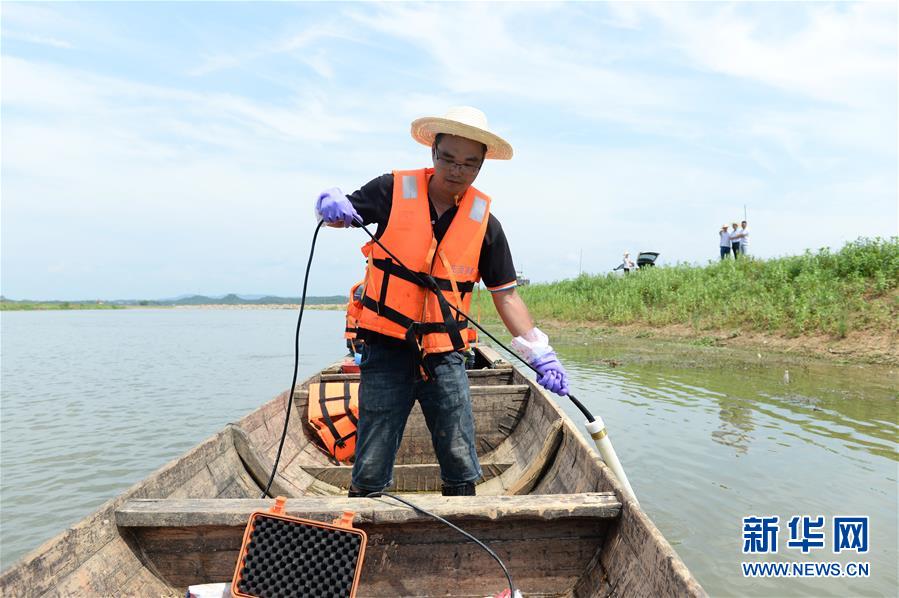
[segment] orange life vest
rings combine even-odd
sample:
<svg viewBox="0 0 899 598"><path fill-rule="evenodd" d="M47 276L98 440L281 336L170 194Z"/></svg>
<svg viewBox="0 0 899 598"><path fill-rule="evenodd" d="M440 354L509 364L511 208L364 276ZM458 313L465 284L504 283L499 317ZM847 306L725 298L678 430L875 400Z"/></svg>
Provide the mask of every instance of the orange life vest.
<svg viewBox="0 0 899 598"><path fill-rule="evenodd" d="M349 340L353 340L357 337L358 325L358 319L362 309L362 296L364 280L357 283L351 288L347 307L346 318L346 324L344 337Z"/></svg>
<svg viewBox="0 0 899 598"><path fill-rule="evenodd" d="M354 456L356 441L356 429L358 421L358 404L359 382L328 382L326 383L313 383L309 385L307 420L321 441L327 451L339 461L346 461Z"/></svg>
<svg viewBox="0 0 899 598"><path fill-rule="evenodd" d="M351 288L348 302L346 316L346 325L344 337L349 340L353 340L357 337L358 327L358 320L362 310L362 298L367 275L367 268L365 277ZM361 247L362 254L368 259L373 241L369 241Z"/></svg>
<svg viewBox="0 0 899 598"><path fill-rule="evenodd" d="M393 171L394 187L389 220L379 240L407 267L425 281L432 277L445 302L401 266L378 244L370 244L361 312L357 319L358 327L417 343L423 354L467 350L475 337L466 320L451 310L448 303L467 315L470 306L472 290L480 278L478 262L489 219L490 198L473 187L469 188L459 202L457 212L439 245L433 234L428 197L428 184L433 168L408 171Z"/></svg>

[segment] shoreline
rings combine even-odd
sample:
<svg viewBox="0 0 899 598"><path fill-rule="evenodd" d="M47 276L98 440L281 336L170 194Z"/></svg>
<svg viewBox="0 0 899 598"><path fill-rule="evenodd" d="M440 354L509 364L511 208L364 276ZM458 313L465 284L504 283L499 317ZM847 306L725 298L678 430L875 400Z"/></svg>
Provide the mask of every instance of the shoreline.
<svg viewBox="0 0 899 598"><path fill-rule="evenodd" d="M588 344L609 342L615 344L645 344L655 342L664 344L667 351L690 353L720 350L742 361L772 360L785 362L794 361L819 361L834 365L858 365L899 366L899 333L853 331L840 340L824 334L811 334L792 337L741 330L695 330L692 326L678 324L661 327L636 324L614 326L592 322L570 322L552 319L535 320L535 324L559 344ZM493 334L502 336L506 331L497 317L483 318L481 323Z"/></svg>
<svg viewBox="0 0 899 598"><path fill-rule="evenodd" d="M774 358L782 360L794 359L824 361L831 364L843 364L850 365L863 364L893 366L899 365L899 341L896 334L879 334L861 331L851 332L844 338L838 339L822 334L791 337L740 330L696 330L686 325L673 325L662 327L653 327L642 325L632 325L613 327L590 323L570 323L550 320L543 323L545 328L563 339L574 337L577 342L600 342L605 338L627 341L658 341L670 345L679 346L686 350L705 348L712 349L725 349L732 353L745 353L748 358Z"/></svg>
<svg viewBox="0 0 899 598"><path fill-rule="evenodd" d="M301 305L297 304L213 304L191 305L139 306L128 306L138 308L153 308L157 307L162 308L187 309L243 309L258 310L262 309L293 310L298 310ZM346 304L307 304L304 309L335 311L346 309Z"/></svg>
<svg viewBox="0 0 899 598"><path fill-rule="evenodd" d="M59 304L42 304L38 303L25 306L16 306L12 304L3 304L1 311L106 311L136 309L249 309L253 310L266 309L299 309L299 303L289 304L207 304L185 305L161 305L157 304L145 305L129 304L125 305L117 304L95 304L73 303L65 308ZM304 309L333 310L345 310L347 304L307 304Z"/></svg>
<svg viewBox="0 0 899 598"><path fill-rule="evenodd" d="M777 334L762 333L737 329L727 330L717 329L697 330L691 326L682 324L655 326L632 324L617 326L593 322L573 322L551 319L546 319L537 323L554 337L573 342L601 342L605 339L628 341L661 341L671 345L680 345L686 350L702 347L731 349L768 356L777 355L784 359L796 358L821 360L838 364L868 364L894 366L899 365L899 334L887 332L851 331L843 339L823 334L809 334L790 337ZM96 307L97 310L140 309L166 309L189 310L217 309L222 310L299 310L299 304L200 304L196 305L133 305ZM347 304L314 304L304 306L308 310L343 311ZM91 307L16 310L4 311L85 311ZM493 332L498 330L500 324L496 315L492 314L483 321Z"/></svg>

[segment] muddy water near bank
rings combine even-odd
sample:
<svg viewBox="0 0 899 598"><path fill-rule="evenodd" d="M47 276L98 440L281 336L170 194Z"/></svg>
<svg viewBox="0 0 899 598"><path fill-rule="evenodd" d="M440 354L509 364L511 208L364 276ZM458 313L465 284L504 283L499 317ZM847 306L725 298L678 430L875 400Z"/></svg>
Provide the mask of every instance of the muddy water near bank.
<svg viewBox="0 0 899 598"><path fill-rule="evenodd" d="M897 414L897 371L881 366L843 366L773 355L643 341L580 342L569 334L556 345L574 381L572 392L608 423L610 435L643 506L705 588L714 596L895 596L897 584L897 452L899 433ZM740 562L775 562L869 562L872 575L865 579L744 579ZM870 551L862 555L833 554L832 518L847 515L869 515ZM779 515L778 554L764 556L743 554L743 517ZM825 516L825 548L804 553L788 546L790 518L796 515ZM565 410L578 421L583 417L563 400Z"/></svg>

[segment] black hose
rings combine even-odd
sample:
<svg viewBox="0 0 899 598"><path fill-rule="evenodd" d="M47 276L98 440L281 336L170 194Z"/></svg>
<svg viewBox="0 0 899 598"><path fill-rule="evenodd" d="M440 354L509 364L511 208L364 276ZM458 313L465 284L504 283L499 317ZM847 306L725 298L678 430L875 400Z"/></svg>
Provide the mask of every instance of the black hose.
<svg viewBox="0 0 899 598"><path fill-rule="evenodd" d="M318 234L325 221L320 221L315 229L305 272L300 306L295 335L294 369L290 392L288 399L283 430L270 477L263 491L261 498L270 497L269 491L276 474L287 432L298 372L300 330L305 304L308 280ZM421 277L419 273L410 269L373 235L363 223L357 218L353 223L360 228L398 264L409 273L422 286L433 290L433 286ZM518 359L534 372L539 374L538 370L466 314L450 303L450 308L492 340L499 346ZM588 422L594 422L595 418L589 410L572 394L566 395L586 418Z"/></svg>
<svg viewBox="0 0 899 598"><path fill-rule="evenodd" d="M325 221L320 221L315 229L305 272L299 312L295 333L294 354L294 367L290 393L288 397L283 429L271 474L260 498L271 497L269 491L275 477L286 438L298 374L300 329L305 306L306 295L310 270L318 234ZM387 496L404 504L449 526L474 542L490 554L499 564L508 580L510 591L514 594L515 588L511 575L505 565L495 552L478 539L445 519L392 494L381 492L367 495L368 498L376 498L380 496Z"/></svg>
<svg viewBox="0 0 899 598"><path fill-rule="evenodd" d="M513 582L512 577L506 566L494 551L481 541L469 533L443 518L395 495L384 492L376 492L366 495L366 498L377 498L382 496L386 496L404 504L414 510L431 517L445 524L479 545L482 548L500 565L507 579L511 595L514 596L516 588Z"/></svg>
<svg viewBox="0 0 899 598"><path fill-rule="evenodd" d="M432 288L428 281L424 280L420 274L410 269L400 260L370 232L366 226L357 219L353 221L359 229L360 228L394 260L398 264L415 278L418 284L426 288ZM469 323L473 325L506 351L513 355L534 372L539 374L538 370L524 359L500 341L477 322L473 320L466 314L450 303L449 306L457 315L461 316ZM586 417L588 422L594 422L595 418L589 410L572 394L566 395L581 412Z"/></svg>
<svg viewBox="0 0 899 598"><path fill-rule="evenodd" d="M294 367L290 393L288 397L283 430L269 480L266 485L260 498L270 497L269 491L276 474L284 443L286 438L298 374L300 329L304 311L308 281L312 261L318 234L325 221L320 221L315 230L313 237L305 273L300 304L300 308L295 332L294 355Z"/></svg>

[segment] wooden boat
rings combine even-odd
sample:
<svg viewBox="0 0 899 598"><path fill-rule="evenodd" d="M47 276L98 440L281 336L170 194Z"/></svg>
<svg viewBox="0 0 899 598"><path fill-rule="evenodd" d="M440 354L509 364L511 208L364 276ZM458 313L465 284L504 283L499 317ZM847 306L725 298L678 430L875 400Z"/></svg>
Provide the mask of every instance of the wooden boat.
<svg viewBox="0 0 899 598"><path fill-rule="evenodd" d="M478 348L475 369L469 370L480 457L485 478L477 487L477 497L441 497L439 474L425 423L417 406L411 415L397 461L393 491L465 528L492 547L506 563L524 596L701 596L704 591L656 527L634 502L624 497L620 486L577 428L543 390L487 347ZM260 499L283 428L287 391L141 481L73 527L51 539L0 575L0 596L184 596L188 585L230 581L247 519L253 510L267 508L273 501ZM366 530L369 540L358 596L486 596L501 591L508 585L498 565L480 548L446 526L388 499L346 498L351 467L334 464L313 442L303 418L309 383L355 379L359 374L341 374L338 364L311 377L298 388L281 464L271 492L288 497L287 514L329 522L348 508L356 512L356 526Z"/></svg>

